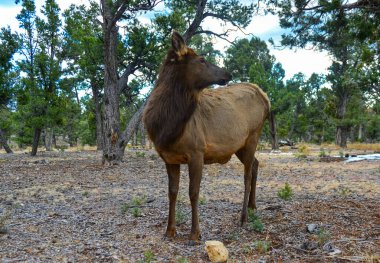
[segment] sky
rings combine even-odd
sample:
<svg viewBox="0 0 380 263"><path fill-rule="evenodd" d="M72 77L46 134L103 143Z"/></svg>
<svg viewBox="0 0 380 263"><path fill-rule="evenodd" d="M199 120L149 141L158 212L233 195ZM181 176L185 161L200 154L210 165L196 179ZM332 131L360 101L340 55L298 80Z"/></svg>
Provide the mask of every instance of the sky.
<svg viewBox="0 0 380 263"><path fill-rule="evenodd" d="M267 42L268 46L272 55L276 56L276 61L281 63L285 71L285 79L289 79L295 74L299 72L304 73L308 78L312 73L327 74L327 69L331 64L331 60L326 52L320 52L313 50L300 49L292 50L287 48L283 49L277 49ZM252 34L263 40L268 41L271 37L277 44L280 39L281 35L284 31L280 28L278 18L273 15L266 15L264 16L254 16L252 21L248 27L243 31L247 34ZM15 5L14 0L0 0L0 27L10 26L13 32L18 30L18 22L15 16L21 11L21 5ZM213 30L218 29L223 30L228 26L221 26L220 21L213 19L209 19L202 24L206 27ZM61 10L67 9L71 3L80 4L86 4L88 0L57 0L60 6ZM223 52L230 44L226 41L218 39L215 39L215 48ZM237 38L242 38L246 37L242 32L236 31L230 35L229 40L232 41ZM45 0L36 0L37 11L40 10Z"/></svg>

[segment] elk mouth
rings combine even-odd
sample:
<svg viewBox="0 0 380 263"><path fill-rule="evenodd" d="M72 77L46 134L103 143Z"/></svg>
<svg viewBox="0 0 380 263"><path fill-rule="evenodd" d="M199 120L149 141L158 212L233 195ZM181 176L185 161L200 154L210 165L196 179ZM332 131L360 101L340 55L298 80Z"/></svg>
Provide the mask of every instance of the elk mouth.
<svg viewBox="0 0 380 263"><path fill-rule="evenodd" d="M217 82L218 85L227 85L228 83L231 79L230 78L228 79L222 79Z"/></svg>

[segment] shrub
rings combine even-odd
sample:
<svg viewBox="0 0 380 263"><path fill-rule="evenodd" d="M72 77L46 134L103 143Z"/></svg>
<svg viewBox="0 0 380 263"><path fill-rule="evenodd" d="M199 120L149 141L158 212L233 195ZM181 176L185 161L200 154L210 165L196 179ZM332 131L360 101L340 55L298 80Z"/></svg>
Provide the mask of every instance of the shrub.
<svg viewBox="0 0 380 263"><path fill-rule="evenodd" d="M248 219L250 226L250 228L257 232L262 232L264 229L264 225L259 217L254 212L254 210L249 208L248 211Z"/></svg>
<svg viewBox="0 0 380 263"><path fill-rule="evenodd" d="M284 200L287 201L291 200L293 196L293 191L292 189L288 183L289 182L286 182L284 187L279 190L277 194L278 196L279 197Z"/></svg>

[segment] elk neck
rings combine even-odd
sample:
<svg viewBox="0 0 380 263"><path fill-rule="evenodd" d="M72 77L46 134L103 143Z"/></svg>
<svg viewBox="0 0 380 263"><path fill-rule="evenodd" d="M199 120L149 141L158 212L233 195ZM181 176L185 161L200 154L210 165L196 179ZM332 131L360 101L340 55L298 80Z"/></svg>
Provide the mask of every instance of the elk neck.
<svg viewBox="0 0 380 263"><path fill-rule="evenodd" d="M200 91L197 91L191 87L191 84L187 82L185 77L181 70L176 69L174 65L164 65L160 73L159 78L149 100L144 118L147 130L156 147L160 149L167 149L181 137L187 123L193 114L197 106Z"/></svg>

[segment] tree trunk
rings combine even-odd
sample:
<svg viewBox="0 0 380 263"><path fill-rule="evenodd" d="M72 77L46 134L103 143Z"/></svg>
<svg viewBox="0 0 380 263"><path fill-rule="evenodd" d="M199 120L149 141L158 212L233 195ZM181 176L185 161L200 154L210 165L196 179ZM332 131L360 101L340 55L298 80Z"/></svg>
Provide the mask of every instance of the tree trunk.
<svg viewBox="0 0 380 263"><path fill-rule="evenodd" d="M34 130L34 134L32 148L31 156L36 156L38 148L41 132L41 128L35 128Z"/></svg>
<svg viewBox="0 0 380 263"><path fill-rule="evenodd" d="M343 88L340 96L338 96L338 100L337 114L338 124L336 130L336 144L343 148L347 148L347 139L348 135L349 127L348 125L343 123L344 121L348 99L348 95L346 90L344 89Z"/></svg>
<svg viewBox="0 0 380 263"><path fill-rule="evenodd" d="M46 128L45 131L45 137L44 139L46 151L52 151L53 137L53 132L51 128Z"/></svg>
<svg viewBox="0 0 380 263"><path fill-rule="evenodd" d="M269 116L269 125L270 133L272 141L272 150L278 150L279 148L279 146L277 134L277 130L275 117L275 113L272 111L270 111Z"/></svg>
<svg viewBox="0 0 380 263"><path fill-rule="evenodd" d="M121 90L118 84L117 53L118 33L118 29L116 25L113 21L112 8L108 4L104 3L103 8L103 20L104 56L104 114L104 136L103 155L102 162L110 165L117 164L122 161L124 150L123 145L119 143L120 131L120 115L119 108L120 92Z"/></svg>
<svg viewBox="0 0 380 263"><path fill-rule="evenodd" d="M103 148L104 141L103 138L103 122L102 118L101 105L100 94L99 89L94 85L96 84L92 84L92 88L94 103L95 109L96 129L96 136L97 146L97 150L102 150Z"/></svg>
<svg viewBox="0 0 380 263"><path fill-rule="evenodd" d="M143 121L140 121L140 126L141 142L141 147L144 149L146 149L146 134L144 125Z"/></svg>
<svg viewBox="0 0 380 263"><path fill-rule="evenodd" d="M363 124L360 123L359 125L358 134L358 141L360 141L360 143L363 139Z"/></svg>
<svg viewBox="0 0 380 263"><path fill-rule="evenodd" d="M6 153L10 154L13 153L13 152L9 146L6 139L4 132L0 129L0 142L4 149L5 149Z"/></svg>

